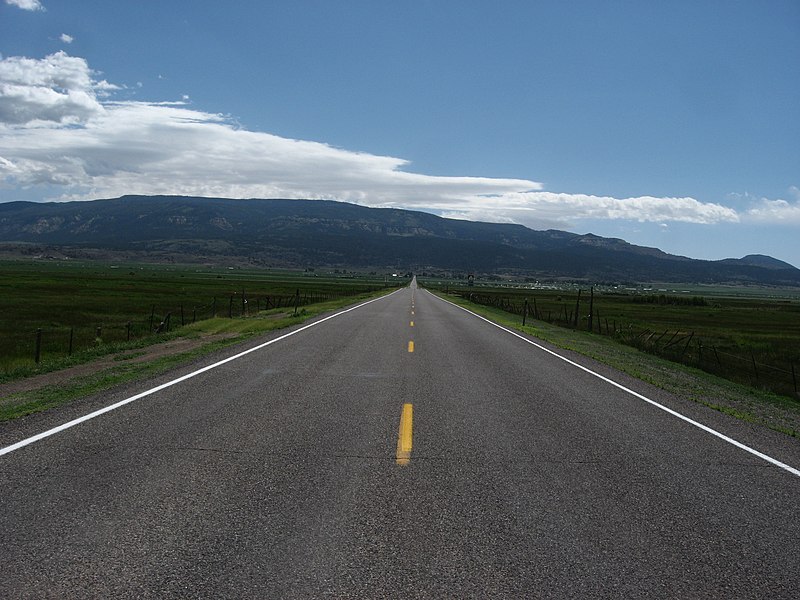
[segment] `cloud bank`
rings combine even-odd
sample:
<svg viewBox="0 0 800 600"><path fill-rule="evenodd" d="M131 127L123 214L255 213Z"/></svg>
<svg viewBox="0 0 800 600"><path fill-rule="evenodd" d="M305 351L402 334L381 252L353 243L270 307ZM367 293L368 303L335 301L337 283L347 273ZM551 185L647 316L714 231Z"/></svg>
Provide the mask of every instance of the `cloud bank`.
<svg viewBox="0 0 800 600"><path fill-rule="evenodd" d="M369 206L421 209L460 218L523 223L528 225L563 224L578 219L619 219L646 222L682 222L707 224L739 221L739 215L730 208L689 198L634 197L621 199L583 194L567 194L544 191L540 182L523 179L431 176L409 172L407 160L339 149L320 142L297 140L240 128L226 116L195 110L184 102L117 102L109 98L119 87L99 79L84 59L59 52L41 59L11 57L0 60L0 186L6 189L61 189L58 199L85 199L134 194L168 194L246 198L305 198L342 200Z"/></svg>

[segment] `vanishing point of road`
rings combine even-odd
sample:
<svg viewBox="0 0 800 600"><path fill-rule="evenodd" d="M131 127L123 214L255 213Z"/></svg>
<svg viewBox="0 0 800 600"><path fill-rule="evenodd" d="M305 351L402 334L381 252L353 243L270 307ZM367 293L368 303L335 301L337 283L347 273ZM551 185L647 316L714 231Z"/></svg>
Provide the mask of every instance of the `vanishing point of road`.
<svg viewBox="0 0 800 600"><path fill-rule="evenodd" d="M0 425L0 598L571 598L798 598L800 591L800 448L796 440L734 419L673 396L588 359L554 349L528 336L510 333L413 285L310 325L273 333L242 348L209 358L145 384L133 384L55 410Z"/></svg>

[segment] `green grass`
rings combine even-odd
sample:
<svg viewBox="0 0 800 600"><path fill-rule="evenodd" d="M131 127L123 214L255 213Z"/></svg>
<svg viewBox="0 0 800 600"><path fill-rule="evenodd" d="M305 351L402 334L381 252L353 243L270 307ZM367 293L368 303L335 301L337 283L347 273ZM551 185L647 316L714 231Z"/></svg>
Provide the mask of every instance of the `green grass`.
<svg viewBox="0 0 800 600"><path fill-rule="evenodd" d="M800 403L783 396L741 385L688 366L677 364L617 342L613 338L570 329L540 321L532 320L523 328L520 318L499 308L478 305L459 297L439 293L446 299L471 310L507 327L528 333L561 348L574 351L608 365L667 391L743 420L765 426L791 436L800 437Z"/></svg>
<svg viewBox="0 0 800 600"><path fill-rule="evenodd" d="M326 312L334 311L348 305L387 293L393 290L387 289L311 304L301 308L296 316L277 308L251 317L234 319L214 318L194 323L178 330L183 336L196 338L224 334L228 337L208 342L195 349L158 358L140 363L128 363L123 361L144 355L144 351L130 351L145 347L140 340L135 347L130 344L121 344L114 347L116 352L123 352L114 360L115 364L94 374L29 391L10 395L0 399L0 421L6 421L49 409L127 382L157 375L182 364L264 333L298 324ZM83 355L84 362L102 355L98 353ZM163 341L164 337L149 336L146 340ZM178 332L173 332L168 339L179 338ZM80 357L75 357L76 365Z"/></svg>
<svg viewBox="0 0 800 600"><path fill-rule="evenodd" d="M127 382L157 375L175 367L239 341L231 339L212 342L192 351L166 356L145 363L135 364L125 364L102 370L92 375L78 378L65 382L26 392L11 395L0 399L0 422L25 416L53 408Z"/></svg>
<svg viewBox="0 0 800 600"><path fill-rule="evenodd" d="M594 289L592 330L651 353L696 367L743 384L766 388L788 396L795 395L796 380L800 373L800 290L733 288L664 288L614 289L607 286ZM529 315L538 314L539 319L570 329L574 328L578 289L572 285L559 289L526 289L519 286L498 287L494 286L456 287L444 283L452 295L472 296L478 303L499 306L520 316L527 299ZM583 289L576 328L585 331L589 326L589 289Z"/></svg>
<svg viewBox="0 0 800 600"><path fill-rule="evenodd" d="M245 306L248 315L268 307L293 305L298 291L301 305L353 296L395 286L406 281L372 274L273 271L216 267L122 264L115 265L92 262L27 260L0 262L0 379L38 371L35 363L36 331L41 328L41 370L72 363L68 357L71 335L73 353L82 354L81 360L98 348L110 349L113 344L126 343L129 330L132 341L151 336L151 321L154 328L170 314L171 328L209 318L214 315L240 317Z"/></svg>

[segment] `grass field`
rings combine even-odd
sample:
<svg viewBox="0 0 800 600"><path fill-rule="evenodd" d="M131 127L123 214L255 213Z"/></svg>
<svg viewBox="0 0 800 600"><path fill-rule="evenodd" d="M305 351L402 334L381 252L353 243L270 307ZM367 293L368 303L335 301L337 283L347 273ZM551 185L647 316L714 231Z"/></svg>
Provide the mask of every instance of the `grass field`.
<svg viewBox="0 0 800 600"><path fill-rule="evenodd" d="M551 324L542 321L530 320L523 327L520 317L497 307L476 304L456 295L437 292L448 300L471 310L507 327L525 332L560 348L576 352L594 359L678 396L739 419L766 427L793 437L800 437L800 401L765 390L739 384L690 366L679 364L639 350L622 343L612 337Z"/></svg>
<svg viewBox="0 0 800 600"><path fill-rule="evenodd" d="M448 282L423 280L422 284L454 294L479 304L500 308L513 314L562 326L610 336L618 341L651 353L714 373L738 382L796 397L800 366L800 290L783 290L760 288L723 288L675 286L642 287L634 289L595 288L592 302L589 288L582 288L578 304L578 287L568 285L534 289L519 286L490 284L469 287ZM590 301L592 316L589 320Z"/></svg>
<svg viewBox="0 0 800 600"><path fill-rule="evenodd" d="M338 273L290 272L204 267L85 263L69 261L8 261L0 263L0 379L28 371L35 365L37 330L41 330L40 345L40 365L63 359L66 355L94 348L101 352L103 347L123 342L151 337L158 326L165 330L212 317L240 317L268 309L283 308L291 312L294 307L367 293L408 282L406 278Z"/></svg>
<svg viewBox="0 0 800 600"><path fill-rule="evenodd" d="M53 407L122 382L159 373L185 361L276 328L284 327L409 282L404 277L318 272L288 272L204 267L20 261L0 263L0 383L109 357L111 363L88 375L5 397L0 404L0 421ZM800 421L800 403L768 394L771 390L796 399L790 368L800 366L800 291L759 288L595 288L591 334L588 330L589 297L587 288L582 289L577 329L574 322L579 287L568 284L531 289L511 284L488 283L467 287L456 281L419 280L422 285L448 292L447 296L480 310L502 322L520 324L527 300L527 332L603 361L643 379L724 412L797 436ZM133 359L151 351L153 343L181 338L198 340L194 349L140 362ZM755 388L749 388L698 378L696 367ZM33 362L37 328L42 330L41 363ZM156 334L151 332L171 312L172 330ZM73 334L73 356L67 356L70 330ZM685 366L673 364L658 357L681 361ZM127 323L131 323L131 341L127 341ZM294 316L294 305L299 299L299 314ZM180 327L181 306L185 325Z"/></svg>

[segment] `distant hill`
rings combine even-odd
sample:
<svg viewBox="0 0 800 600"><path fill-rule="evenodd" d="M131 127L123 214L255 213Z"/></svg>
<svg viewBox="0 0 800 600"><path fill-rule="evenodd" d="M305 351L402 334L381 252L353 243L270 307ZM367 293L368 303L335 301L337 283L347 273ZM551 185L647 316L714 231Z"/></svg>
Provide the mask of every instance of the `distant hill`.
<svg viewBox="0 0 800 600"><path fill-rule="evenodd" d="M794 269L793 265L766 255L754 254L756 255L747 255L740 259L725 259L719 262L727 264L744 264L761 267L769 269L775 269L779 270L786 269Z"/></svg>
<svg viewBox="0 0 800 600"><path fill-rule="evenodd" d="M761 255L718 261L703 261L667 254L657 249L632 245L620 239L574 234L557 230L535 231L520 225L475 222L442 218L427 213L396 209L374 209L341 202L313 200L246 200L161 196L126 196L115 199L61 203L15 202L0 204L0 242L6 248L77 256L112 257L118 259L233 262L276 267L310 267L387 268L407 270L452 270L482 273L518 273L542 279L559 278L611 281L734 283L800 286L800 270L779 260Z"/></svg>

